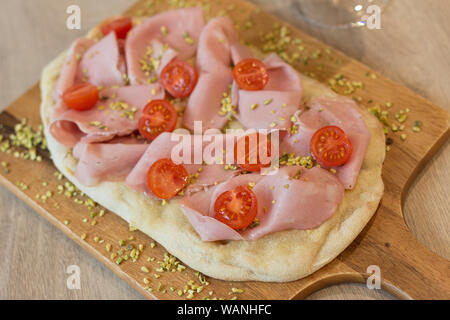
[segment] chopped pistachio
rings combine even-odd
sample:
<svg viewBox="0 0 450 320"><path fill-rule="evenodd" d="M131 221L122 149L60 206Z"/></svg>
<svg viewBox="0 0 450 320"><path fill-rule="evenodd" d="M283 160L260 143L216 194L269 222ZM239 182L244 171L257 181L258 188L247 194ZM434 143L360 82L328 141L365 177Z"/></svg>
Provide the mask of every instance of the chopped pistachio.
<svg viewBox="0 0 450 320"><path fill-rule="evenodd" d="M167 27L163 26L162 27L161 25L160 30L163 36L166 36L168 34L168 30Z"/></svg>
<svg viewBox="0 0 450 320"><path fill-rule="evenodd" d="M274 99L270 98L266 100L262 103L265 105L266 105L270 104L273 100Z"/></svg>
<svg viewBox="0 0 450 320"><path fill-rule="evenodd" d="M253 228L257 227L260 223L260 222L258 218L254 218L256 219L251 223L249 227L252 228Z"/></svg>
<svg viewBox="0 0 450 320"><path fill-rule="evenodd" d="M188 32L184 32L183 37L184 40L187 44L192 45L194 44L194 39L191 37L190 37Z"/></svg>

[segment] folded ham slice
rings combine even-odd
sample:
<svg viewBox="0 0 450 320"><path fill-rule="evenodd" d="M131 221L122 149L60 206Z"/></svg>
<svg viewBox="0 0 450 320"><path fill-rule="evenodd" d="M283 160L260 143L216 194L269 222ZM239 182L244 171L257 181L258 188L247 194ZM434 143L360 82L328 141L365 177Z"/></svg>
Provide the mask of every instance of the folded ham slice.
<svg viewBox="0 0 450 320"><path fill-rule="evenodd" d="M113 31L96 43L93 39L81 38L74 42L68 52L66 60L62 69L53 94L54 100L58 102L65 90L78 83L87 81L96 86L112 86L116 85L121 86L124 84L123 74L126 74L126 68L123 51L123 44L120 44Z"/></svg>
<svg viewBox="0 0 450 320"><path fill-rule="evenodd" d="M73 86L81 76L79 65L81 59L85 53L91 47L95 44L95 40L84 38L79 38L72 44L68 51L65 62L61 70L59 78L55 86L55 90L53 92L53 97L55 101L58 101L62 96L65 90Z"/></svg>
<svg viewBox="0 0 450 320"><path fill-rule="evenodd" d="M219 17L211 20L205 27L200 36L197 53L197 69L199 76L198 81L195 88L191 94L183 118L183 123L186 128L193 130L194 126L194 121L202 121L202 125L204 130L211 128L217 128L221 129L227 122L227 117L219 115L221 108L221 101L230 90L230 86L233 80L232 72L230 68L232 63L231 48L238 40L237 34L233 27L233 23L228 17Z"/></svg>
<svg viewBox="0 0 450 320"><path fill-rule="evenodd" d="M73 154L75 158L79 159L76 170L75 175L79 182L86 186L94 186L103 181L120 181L126 178L144 153L148 146L147 144L140 143L137 141L133 143L78 143L73 150Z"/></svg>
<svg viewBox="0 0 450 320"><path fill-rule="evenodd" d="M238 106L238 113L235 117L243 124L244 128L264 129L274 128L279 129L286 129L291 127L290 117L297 111L301 103L302 95L303 91L300 79L298 74L294 69L275 54L271 54L263 61L266 67L269 75L269 81L263 90L254 91L240 90L235 82L233 82L232 104ZM242 59L242 53L238 55ZM251 107L256 104L256 108ZM239 62L235 60L235 64Z"/></svg>
<svg viewBox="0 0 450 320"><path fill-rule="evenodd" d="M200 33L204 26L203 13L201 8L195 7L164 12L146 19L142 23L131 30L126 40L125 48L128 71L131 84L143 84L148 82L151 77L157 75L161 69L165 65L178 55L179 59L185 60L191 57L195 54ZM143 64L148 64L149 68L143 70Z"/></svg>
<svg viewBox="0 0 450 320"><path fill-rule="evenodd" d="M106 87L115 85L120 86L124 86L124 75L126 75L126 70L125 59L123 49L119 43L117 38L115 32L111 32L91 47L83 56L80 62L81 78L76 80L85 80L94 85Z"/></svg>
<svg viewBox="0 0 450 320"><path fill-rule="evenodd" d="M153 163L162 158L170 158L177 163L182 163L191 177L192 181L186 190L186 194L193 193L226 180L230 177L239 173L239 170L225 170L224 164L226 161L226 154L215 155L213 152L211 164L204 164L205 159L202 156L202 150L209 150L209 145L212 149L216 142L214 136L208 141L202 140L201 135L199 142L194 142L195 136L189 134L185 132L192 140L192 144L188 145L187 148L182 147L178 138L173 139L172 133L165 132L159 135L149 146L137 164L126 179L125 184L136 191L144 192L153 197L156 198L151 192L147 184L147 174ZM226 148L227 140L233 140L227 144L234 146L234 141L238 138L217 134L217 138L223 138L221 151ZM178 161L171 155L175 155L182 157L186 156L186 161ZM189 156L184 152L190 152Z"/></svg>
<svg viewBox="0 0 450 320"><path fill-rule="evenodd" d="M356 104L352 99L340 96L332 98L315 98L309 101L307 105L309 109L298 112L295 116L297 120L295 124L298 128L298 133L284 139L280 147L280 152L294 153L300 156L310 155L310 141L314 133L319 129L326 126L333 125L340 127L347 135L351 141L353 146L352 156L346 164L342 166L333 168L337 170L337 176L344 185L346 189L353 189L356 183L371 135L362 116Z"/></svg>
<svg viewBox="0 0 450 320"><path fill-rule="evenodd" d="M337 177L324 169L317 167L306 169L299 167L283 167L275 175L265 176L258 174L249 174L233 177L205 192L196 193L183 197L179 201L186 216L203 241L232 240L255 240L271 233L287 230L302 230L316 228L326 221L334 214L344 195L344 189ZM214 218L214 204L219 195L240 185L247 185L250 183L255 184L253 189L258 201L258 209L257 218L259 222L258 226L241 231L236 231Z"/></svg>
<svg viewBox="0 0 450 320"><path fill-rule="evenodd" d="M138 120L144 108L149 101L155 99L162 99L164 96L164 91L160 89L159 85L149 85L147 86L133 86L107 89L100 92L100 94L104 99L99 101L96 106L89 110L85 111L77 111L66 107L61 103L55 107L52 117L53 121L50 125L50 132L57 141L69 147L73 147L80 141L85 143L92 142L101 142L110 140L117 136L124 136L130 134L138 128Z"/></svg>

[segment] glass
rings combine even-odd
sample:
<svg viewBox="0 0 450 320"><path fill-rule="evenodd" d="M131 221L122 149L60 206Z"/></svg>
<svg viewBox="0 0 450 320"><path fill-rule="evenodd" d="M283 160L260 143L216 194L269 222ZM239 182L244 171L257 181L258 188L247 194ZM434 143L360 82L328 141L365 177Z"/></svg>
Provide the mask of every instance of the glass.
<svg viewBox="0 0 450 320"><path fill-rule="evenodd" d="M390 0L293 0L292 5L304 19L310 23L323 27L338 28L342 29L356 27L365 26L368 16L370 16L369 6L375 5L382 11Z"/></svg>

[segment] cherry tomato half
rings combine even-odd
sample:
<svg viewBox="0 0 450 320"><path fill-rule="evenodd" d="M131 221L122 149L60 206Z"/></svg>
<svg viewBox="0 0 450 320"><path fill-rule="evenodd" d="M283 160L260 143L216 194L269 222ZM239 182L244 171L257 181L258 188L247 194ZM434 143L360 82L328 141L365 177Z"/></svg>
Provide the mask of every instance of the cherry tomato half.
<svg viewBox="0 0 450 320"><path fill-rule="evenodd" d="M100 28L103 35L105 36L111 32L113 31L115 32L118 39L124 39L126 38L128 33L132 28L132 21L130 17L122 17L124 18L120 18L116 19L105 25Z"/></svg>
<svg viewBox="0 0 450 320"><path fill-rule="evenodd" d="M182 164L177 165L170 158L164 158L155 162L150 168L147 175L147 184L153 194L159 198L168 200L176 196L189 182L189 174Z"/></svg>
<svg viewBox="0 0 450 320"><path fill-rule="evenodd" d="M314 134L310 142L310 151L318 162L322 165L327 167L340 166L345 164L350 159L352 152L352 143L343 130L335 126L328 126L320 129Z"/></svg>
<svg viewBox="0 0 450 320"><path fill-rule="evenodd" d="M165 100L152 100L144 109L142 114L139 120L138 127L140 134L149 140L154 140L157 136L163 132L172 132L175 128L177 121L177 114L175 109L169 101Z"/></svg>
<svg viewBox="0 0 450 320"><path fill-rule="evenodd" d="M63 101L67 107L80 111L88 110L95 106L99 98L99 93L97 87L89 83L79 83L65 90L62 96Z"/></svg>
<svg viewBox="0 0 450 320"><path fill-rule="evenodd" d="M267 84L269 80L269 76L266 68L263 62L257 59L249 58L241 61L234 67L233 72L233 76L236 82L241 89L253 91L258 90L262 90Z"/></svg>
<svg viewBox="0 0 450 320"><path fill-rule="evenodd" d="M163 88L169 92L173 97L180 98L184 98L190 95L194 88L196 84L197 80L197 74L195 70L191 65L186 62L178 60L174 60L166 65L163 69L160 75L160 82Z"/></svg>
<svg viewBox="0 0 450 320"><path fill-rule="evenodd" d="M235 144L234 147L234 157L236 165L245 170L255 172L262 170L260 168L269 167L272 159L272 148L269 136L264 136L259 133L253 133L240 138ZM262 142L265 138L266 143Z"/></svg>
<svg viewBox="0 0 450 320"><path fill-rule="evenodd" d="M250 225L254 220L257 214L257 199L255 193L247 186L239 186L232 190L229 190L219 195L214 204L215 218L223 223L236 230L244 229Z"/></svg>

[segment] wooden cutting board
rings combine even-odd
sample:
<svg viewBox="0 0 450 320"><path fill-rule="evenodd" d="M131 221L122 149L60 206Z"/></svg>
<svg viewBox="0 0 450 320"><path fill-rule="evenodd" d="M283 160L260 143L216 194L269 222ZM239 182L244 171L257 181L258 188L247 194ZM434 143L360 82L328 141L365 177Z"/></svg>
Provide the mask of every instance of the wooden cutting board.
<svg viewBox="0 0 450 320"><path fill-rule="evenodd" d="M448 138L450 130L448 113L407 89L385 78L361 64L326 46L313 38L265 13L249 3L238 0L211 2L208 16L228 14L240 24L240 38L261 48L264 44L260 36L274 30L274 24L286 25L291 39L300 38L302 43L286 47L288 55L298 51L299 57L293 66L301 72L315 76L321 81L326 82L338 73L350 80L364 82L364 90L358 89L352 94L357 99L361 98L361 103L369 108L378 103L389 112L389 122L398 124L393 116L401 110L409 109L404 131L400 133L389 132L389 137L393 139L393 145L388 153L383 170L385 193L377 213L356 240L335 260L314 274L302 280L283 284L254 282L231 283L207 278L208 284L202 292L194 295L197 300L208 296L229 299L235 297L242 299L285 299L302 298L323 287L341 282L365 282L368 265L377 265L381 268L382 285L384 289L401 298L450 298L450 263L429 250L417 241L407 228L402 215L403 198L409 186L425 164ZM14 151L22 152L22 148L14 148L11 153L0 152L0 160L8 163L9 173L0 169L0 181L48 220L140 292L148 298L169 299L186 298L186 294L179 296L176 291L184 288L191 279L199 286L199 280L194 271L189 268L182 272L155 272L166 251L158 244L152 249L152 239L138 231L130 231L126 222L109 212L100 217L100 207L89 210L85 205L75 203L73 198L87 200L79 195L69 199L57 193L57 186L66 183L56 177L54 167L47 152L39 151L44 161L39 162L15 158ZM36 84L0 115L0 133L6 139L14 130L14 125L24 118L35 128L40 124L39 108L40 98L39 85ZM152 14L169 9L168 1L155 1L151 7L148 1L140 1L126 13L135 15ZM127 247L130 243L136 248L143 243L144 248L138 260L134 262L130 259L118 265L110 254L121 249L127 254ZM415 119L423 122L421 133L413 133L412 129ZM35 196L44 194L49 189L55 194L45 202ZM244 289L243 293L229 294L233 288ZM388 109L383 106L388 100L394 105ZM400 134L408 134L405 141L400 140ZM147 274L141 270L143 265L151 271ZM125 246L120 247L119 240L127 240ZM106 251L106 244L111 244L111 252ZM96 212L98 216L92 217L90 212ZM144 283L144 277L150 281L148 285ZM347 89L338 87L343 92ZM86 239L80 238L85 233ZM67 226L64 221L70 222Z"/></svg>

